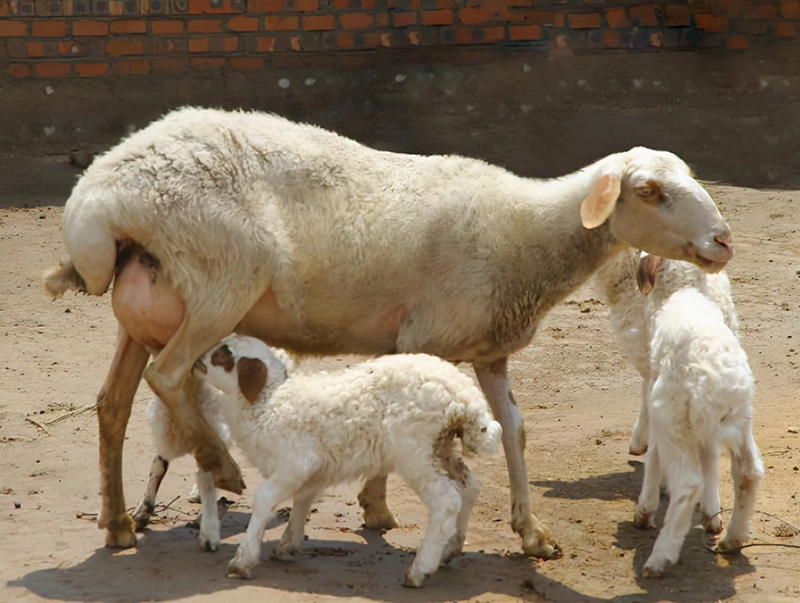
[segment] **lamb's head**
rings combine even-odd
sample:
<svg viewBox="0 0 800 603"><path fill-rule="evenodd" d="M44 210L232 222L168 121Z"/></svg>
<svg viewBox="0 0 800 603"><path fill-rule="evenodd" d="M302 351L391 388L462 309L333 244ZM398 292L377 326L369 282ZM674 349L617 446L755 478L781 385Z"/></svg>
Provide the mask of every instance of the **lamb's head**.
<svg viewBox="0 0 800 603"><path fill-rule="evenodd" d="M692 262L710 273L722 270L732 256L732 240L730 230L709 194L693 176L687 164L672 153L637 147L627 152L612 155L597 163L601 174L581 208L582 223L587 228L595 228L608 221L611 233L619 240L659 256Z"/></svg>
<svg viewBox="0 0 800 603"><path fill-rule="evenodd" d="M272 390L285 381L288 375L285 366L265 343L253 337L233 335L222 340L203 355L194 365L194 373L203 380L228 395L241 396L250 404L254 404L265 389Z"/></svg>

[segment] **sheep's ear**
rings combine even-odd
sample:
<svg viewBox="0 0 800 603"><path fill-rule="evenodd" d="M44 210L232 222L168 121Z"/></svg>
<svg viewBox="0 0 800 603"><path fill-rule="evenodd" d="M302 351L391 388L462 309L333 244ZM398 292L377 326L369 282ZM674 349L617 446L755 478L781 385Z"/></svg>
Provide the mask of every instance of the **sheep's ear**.
<svg viewBox="0 0 800 603"><path fill-rule="evenodd" d="M640 258L637 271L637 284L639 289L645 296L650 293L654 286L657 272L663 261L662 257L646 254Z"/></svg>
<svg viewBox="0 0 800 603"><path fill-rule="evenodd" d="M251 404L255 403L266 384L268 375L268 371L266 366L263 361L253 358L241 357L237 363L237 372L239 387L242 394Z"/></svg>
<svg viewBox="0 0 800 603"><path fill-rule="evenodd" d="M617 175L607 174L600 177L595 183L587 198L582 202L580 211L582 224L586 229L594 229L606 222L614 209L621 190L621 180Z"/></svg>

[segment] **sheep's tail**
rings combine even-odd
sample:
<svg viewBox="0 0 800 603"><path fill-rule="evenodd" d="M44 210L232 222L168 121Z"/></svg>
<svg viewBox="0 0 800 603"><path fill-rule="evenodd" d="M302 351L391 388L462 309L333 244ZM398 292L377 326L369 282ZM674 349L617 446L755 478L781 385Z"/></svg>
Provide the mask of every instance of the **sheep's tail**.
<svg viewBox="0 0 800 603"><path fill-rule="evenodd" d="M446 412L446 422L451 433L460 437L465 453L483 454L493 454L497 452L501 441L502 429L499 423L494 420L482 394L474 385L470 384L470 388L464 391L458 396L458 400L451 402Z"/></svg>
<svg viewBox="0 0 800 603"><path fill-rule="evenodd" d="M63 260L60 265L49 270L43 276L45 290L47 294L52 300L61 297L66 291L70 290L78 292L86 292L86 284L75 268L74 263L70 260Z"/></svg>

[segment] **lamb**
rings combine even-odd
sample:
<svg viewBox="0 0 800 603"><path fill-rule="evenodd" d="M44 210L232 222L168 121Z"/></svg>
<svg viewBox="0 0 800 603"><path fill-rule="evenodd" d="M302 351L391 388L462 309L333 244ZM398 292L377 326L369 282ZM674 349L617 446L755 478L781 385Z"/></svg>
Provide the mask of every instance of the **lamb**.
<svg viewBox="0 0 800 603"><path fill-rule="evenodd" d="M690 528L695 505L699 502L706 530L718 532L720 523L712 524L720 511L718 487L718 469L719 447L730 450L734 493L734 510L725 534L716 546L719 552L735 550L748 539L758 486L764 471L762 458L752 434L754 380L746 355L719 306L696 288L688 287L672 292L666 286L659 292L658 279L651 295L660 308L654 319L650 358L650 376L647 395L649 439L643 484L634 517L634 524L640 528L655 527L654 514L658 507L660 485L664 479L671 497L663 525L643 570L644 577L660 577L668 566L677 562L684 539Z"/></svg>
<svg viewBox="0 0 800 603"><path fill-rule="evenodd" d="M152 460L145 493L131 515L137 530L142 530L147 526L154 511L158 490L171 461L190 453L192 449L184 434L171 418L166 407L158 397L154 395L147 404L147 416L150 424L157 453ZM202 503L199 536L201 547L206 550L217 551L220 540L220 519L226 507L217 504L217 494L212 474L200 469L197 474L196 482L189 496L190 501ZM197 380L192 384L201 413L228 449L232 441L230 430L221 413L221 395L217 389ZM276 349L271 351L281 362L286 373L295 369L295 360L283 350Z"/></svg>
<svg viewBox="0 0 800 603"><path fill-rule="evenodd" d="M455 156L423 156L377 151L323 129L256 112L231 112L186 108L172 112L96 159L77 183L65 207L62 232L70 259L45 277L49 294L56 296L71 288L102 296L113 279L112 307L120 324L116 352L98 399L102 507L97 526L106 530L106 546L136 546L132 523L126 513L122 488L122 445L133 396L142 374L189 438L201 469L212 472L216 485L239 493L242 487L240 471L198 410L190 392L191 366L212 345L234 331L301 354L376 354L420 352L471 363L502 431L511 488L511 528L521 536L524 553L546 559L561 555L550 532L531 511L524 455L525 429L508 385L507 357L528 344L546 312L587 279L599 266L629 245L666 257L691 261L710 273L721 270L732 255L732 234L707 191L692 177L689 167L675 154L638 147L608 156L565 177L539 180L520 177L481 161ZM360 496L368 527L392 527L395 523L385 503L385 479L378 478L367 483Z"/></svg>
<svg viewBox="0 0 800 603"><path fill-rule="evenodd" d="M499 448L502 429L492 418L482 392L453 365L435 357L419 354L386 356L333 372L296 375L287 380L285 369L266 344L255 338L233 335L208 351L194 368L202 380L221 390L220 409L236 441L252 464L259 468L265 479L256 491L246 537L227 568L230 576L249 578L259 559L264 528L282 501L293 496L293 504L287 528L273 552L274 559L293 560L303 543L305 521L311 505L324 488L349 481L397 472L422 499L430 512L426 534L405 577L404 586L420 587L424 578L462 551L470 512L480 490L480 483L464 462L455 438L460 438L465 453L490 454Z"/></svg>
<svg viewBox="0 0 800 603"><path fill-rule="evenodd" d="M680 261L664 261L660 257L638 252L630 248L622 252L598 270L595 280L608 307L612 332L622 353L643 378L640 411L634 427L630 445L630 454L641 455L647 451L647 397L650 374L650 360L653 320L661 305L646 297L652 289L658 272L659 289L663 292L675 292L684 287L692 287L702 292L715 302L723 312L725 323L738 339L739 321L732 295L730 281L724 270L709 275L692 263Z"/></svg>

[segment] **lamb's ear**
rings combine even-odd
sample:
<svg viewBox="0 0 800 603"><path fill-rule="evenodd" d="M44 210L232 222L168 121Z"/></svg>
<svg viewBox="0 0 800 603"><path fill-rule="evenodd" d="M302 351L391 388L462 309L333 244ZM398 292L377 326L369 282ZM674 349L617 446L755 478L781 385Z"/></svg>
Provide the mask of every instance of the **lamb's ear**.
<svg viewBox="0 0 800 603"><path fill-rule="evenodd" d="M255 403L267 383L268 371L266 366L263 361L253 358L241 357L237 363L237 372L239 387L242 394L251 404Z"/></svg>
<svg viewBox="0 0 800 603"><path fill-rule="evenodd" d="M654 287L657 272L663 261L662 257L647 254L643 254L639 261L637 272L637 284L639 289L646 297Z"/></svg>
<svg viewBox="0 0 800 603"><path fill-rule="evenodd" d="M582 202L580 211L582 224L587 229L597 228L607 220L613 212L621 190L621 180L619 176L612 174L605 174L596 181L587 198Z"/></svg>

